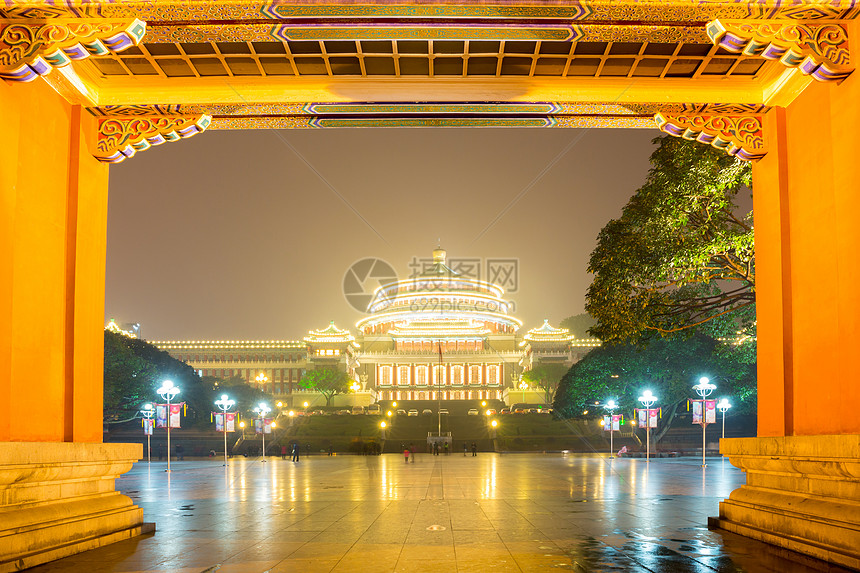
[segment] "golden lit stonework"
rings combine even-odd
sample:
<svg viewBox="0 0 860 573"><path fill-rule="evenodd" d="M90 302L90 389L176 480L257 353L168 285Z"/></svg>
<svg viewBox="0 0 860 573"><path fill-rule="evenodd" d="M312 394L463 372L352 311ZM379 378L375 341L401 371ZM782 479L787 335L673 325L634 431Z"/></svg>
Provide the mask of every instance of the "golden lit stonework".
<svg viewBox="0 0 860 573"><path fill-rule="evenodd" d="M151 146L190 137L205 130L211 122L211 117L207 115L189 116L122 117L113 117L100 119L99 123L96 158L103 162L118 163L140 151L147 149Z"/></svg>
<svg viewBox="0 0 860 573"><path fill-rule="evenodd" d="M764 143L761 120L759 116L697 115L676 115L665 113L657 113L654 118L659 128L670 135L709 144L716 148L745 161L752 161L760 159L767 153Z"/></svg>
<svg viewBox="0 0 860 573"><path fill-rule="evenodd" d="M62 20L56 23L34 22L26 20L0 20L0 77L9 81L28 82L50 73L53 69L67 66L73 61L81 60L94 56L104 56L138 45L146 31L146 23L140 20L93 20Z"/></svg>
<svg viewBox="0 0 860 573"><path fill-rule="evenodd" d="M848 33L843 25L834 23L800 23L788 21L753 22L742 20L715 20L708 23L707 32L713 43L730 52L756 56L771 60L777 60L788 67L795 68L819 81L841 81L853 73L848 46Z"/></svg>

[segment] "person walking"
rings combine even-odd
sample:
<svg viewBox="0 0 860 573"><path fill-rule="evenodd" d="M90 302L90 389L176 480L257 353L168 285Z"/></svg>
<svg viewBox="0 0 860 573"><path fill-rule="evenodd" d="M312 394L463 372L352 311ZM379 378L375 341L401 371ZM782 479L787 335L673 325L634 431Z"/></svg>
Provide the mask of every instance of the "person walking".
<svg viewBox="0 0 860 573"><path fill-rule="evenodd" d="M467 456L468 446L467 442L464 441L463 446L463 454L465 458Z"/></svg>
<svg viewBox="0 0 860 573"><path fill-rule="evenodd" d="M405 448L403 451L404 459L405 463L409 463L409 460L410 452L408 448Z"/></svg>
<svg viewBox="0 0 860 573"><path fill-rule="evenodd" d="M477 446L475 442L472 442L471 447L472 455L474 458L477 454Z"/></svg>
<svg viewBox="0 0 860 573"><path fill-rule="evenodd" d="M295 462L299 462L300 447L298 443L297 442L293 444L292 457L292 461Z"/></svg>
<svg viewBox="0 0 860 573"><path fill-rule="evenodd" d="M444 452L446 456L449 455L449 444L446 440L444 443Z"/></svg>
<svg viewBox="0 0 860 573"><path fill-rule="evenodd" d="M328 449L328 456L333 456L333 445L331 444L329 444Z"/></svg>
<svg viewBox="0 0 860 573"><path fill-rule="evenodd" d="M414 444L410 443L409 447L411 459L411 462L414 463L415 461L415 448Z"/></svg>
<svg viewBox="0 0 860 573"><path fill-rule="evenodd" d="M184 449L182 445L181 444L177 444L175 448L175 452L177 457L177 460L181 461L184 460Z"/></svg>
<svg viewBox="0 0 860 573"><path fill-rule="evenodd" d="M287 446L284 444L282 444L281 447L281 459L284 460L286 459L287 453Z"/></svg>

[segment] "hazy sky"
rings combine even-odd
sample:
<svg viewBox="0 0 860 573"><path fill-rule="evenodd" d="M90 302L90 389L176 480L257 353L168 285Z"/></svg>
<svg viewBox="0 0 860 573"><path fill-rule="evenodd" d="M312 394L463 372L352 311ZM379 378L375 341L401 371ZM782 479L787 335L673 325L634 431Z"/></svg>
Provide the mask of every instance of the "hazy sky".
<svg viewBox="0 0 860 573"><path fill-rule="evenodd" d="M408 276L412 257L429 257L439 238L450 258L481 258L486 279L486 258L518 259L518 292L509 294L526 329L581 312L591 278L585 269L599 229L620 210L646 176L655 130L475 129L325 129L281 131L210 131L185 141L154 147L110 169L106 318L140 323L146 339L300 339L309 329L325 327L329 321L352 328L361 315L343 295L344 276L353 263L370 256L389 262L401 277Z"/></svg>

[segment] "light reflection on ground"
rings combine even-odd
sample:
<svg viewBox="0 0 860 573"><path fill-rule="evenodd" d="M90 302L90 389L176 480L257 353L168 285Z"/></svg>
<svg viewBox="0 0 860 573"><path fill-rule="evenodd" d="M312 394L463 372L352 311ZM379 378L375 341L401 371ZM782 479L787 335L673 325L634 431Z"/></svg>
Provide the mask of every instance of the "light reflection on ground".
<svg viewBox="0 0 860 573"><path fill-rule="evenodd" d="M221 459L173 462L171 474L164 473L165 462L140 463L116 485L145 510L146 520L156 522L157 533L91 551L33 569L37 571L137 572L148 571L195 572L374 571L532 571L541 570L689 572L710 571L791 572L812 571L762 543L706 529L707 517L717 515L718 502L744 481L744 475L725 460L714 458L704 470L697 459L618 459L562 454L495 454L435 456L419 454L415 463L404 463L402 456L313 456L294 463L274 457L264 464L257 458L232 458L225 469Z"/></svg>

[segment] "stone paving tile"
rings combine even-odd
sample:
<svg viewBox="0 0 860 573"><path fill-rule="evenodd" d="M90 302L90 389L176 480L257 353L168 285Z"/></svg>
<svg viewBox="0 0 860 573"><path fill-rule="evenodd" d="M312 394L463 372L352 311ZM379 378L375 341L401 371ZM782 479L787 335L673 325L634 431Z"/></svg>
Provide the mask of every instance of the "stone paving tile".
<svg viewBox="0 0 860 573"><path fill-rule="evenodd" d="M703 469L696 460L613 460L592 456L486 454L476 457L421 455L416 463L403 464L401 457L314 456L295 464L275 458L264 464L253 458L232 459L226 468L212 461L176 462L170 475L163 472L165 463L139 464L116 483L145 511L145 520L156 523L157 533L121 542L31 569L38 573L84 572L88 573L363 572L517 572L572 570L598 573L612 571L661 572L806 573L823 565L736 535L706 529L707 516L717 515L718 503L743 482L744 475L720 460Z"/></svg>

